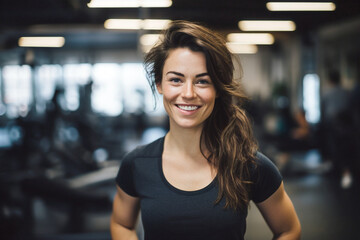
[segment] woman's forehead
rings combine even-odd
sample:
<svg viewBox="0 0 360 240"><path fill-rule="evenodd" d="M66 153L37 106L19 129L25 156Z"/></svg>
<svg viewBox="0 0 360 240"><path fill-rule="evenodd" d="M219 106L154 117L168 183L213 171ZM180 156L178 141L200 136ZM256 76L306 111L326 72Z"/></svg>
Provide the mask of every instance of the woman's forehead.
<svg viewBox="0 0 360 240"><path fill-rule="evenodd" d="M195 71L207 72L205 55L201 52L195 52L191 50L188 48L177 48L170 51L167 58L164 63L163 72L170 70L168 69L175 71L187 71L185 72L192 71L190 72Z"/></svg>

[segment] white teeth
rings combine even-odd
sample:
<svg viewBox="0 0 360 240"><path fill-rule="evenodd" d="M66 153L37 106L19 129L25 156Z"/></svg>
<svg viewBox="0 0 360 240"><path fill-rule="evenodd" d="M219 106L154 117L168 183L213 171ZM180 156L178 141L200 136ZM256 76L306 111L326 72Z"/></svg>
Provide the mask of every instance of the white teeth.
<svg viewBox="0 0 360 240"><path fill-rule="evenodd" d="M199 107L197 106L184 106L178 105L179 108L183 110L190 111L195 110Z"/></svg>

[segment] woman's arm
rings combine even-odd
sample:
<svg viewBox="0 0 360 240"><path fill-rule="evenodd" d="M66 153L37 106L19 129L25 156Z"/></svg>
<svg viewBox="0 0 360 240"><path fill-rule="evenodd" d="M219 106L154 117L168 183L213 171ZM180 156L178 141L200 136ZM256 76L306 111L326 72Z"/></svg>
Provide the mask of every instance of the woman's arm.
<svg viewBox="0 0 360 240"><path fill-rule="evenodd" d="M139 213L139 198L133 197L125 193L121 188L117 187L117 192L114 198L113 206L113 210L111 218L110 227L111 235L113 240L136 240L138 239L136 234L135 229L136 224Z"/></svg>
<svg viewBox="0 0 360 240"><path fill-rule="evenodd" d="M261 213L274 235L273 239L282 240L293 240L300 239L301 231L301 226L293 205L290 199L284 189L283 183L282 182L277 191L264 201L257 204L257 206Z"/></svg>

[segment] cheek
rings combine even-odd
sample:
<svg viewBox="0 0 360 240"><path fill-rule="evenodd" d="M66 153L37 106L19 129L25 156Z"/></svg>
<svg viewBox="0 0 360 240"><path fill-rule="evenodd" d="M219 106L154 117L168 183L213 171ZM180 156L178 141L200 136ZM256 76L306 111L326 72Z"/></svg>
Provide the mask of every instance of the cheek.
<svg viewBox="0 0 360 240"><path fill-rule="evenodd" d="M173 99L177 97L178 94L176 89L169 87L163 86L162 91L163 96L164 100L168 100L168 101Z"/></svg>
<svg viewBox="0 0 360 240"><path fill-rule="evenodd" d="M203 97L203 101L204 101L209 104L214 104L215 100L217 96L215 91L213 90L207 90L202 93L201 94Z"/></svg>

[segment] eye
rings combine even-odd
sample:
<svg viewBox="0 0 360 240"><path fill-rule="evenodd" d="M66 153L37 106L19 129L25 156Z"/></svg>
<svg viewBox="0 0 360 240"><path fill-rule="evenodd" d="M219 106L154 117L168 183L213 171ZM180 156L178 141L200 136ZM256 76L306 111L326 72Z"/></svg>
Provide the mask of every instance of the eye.
<svg viewBox="0 0 360 240"><path fill-rule="evenodd" d="M211 82L209 80L203 79L201 79L197 81L197 84L206 85L206 84L210 84Z"/></svg>
<svg viewBox="0 0 360 240"><path fill-rule="evenodd" d="M170 78L169 81L175 83L180 83L181 81L181 79L179 78Z"/></svg>

